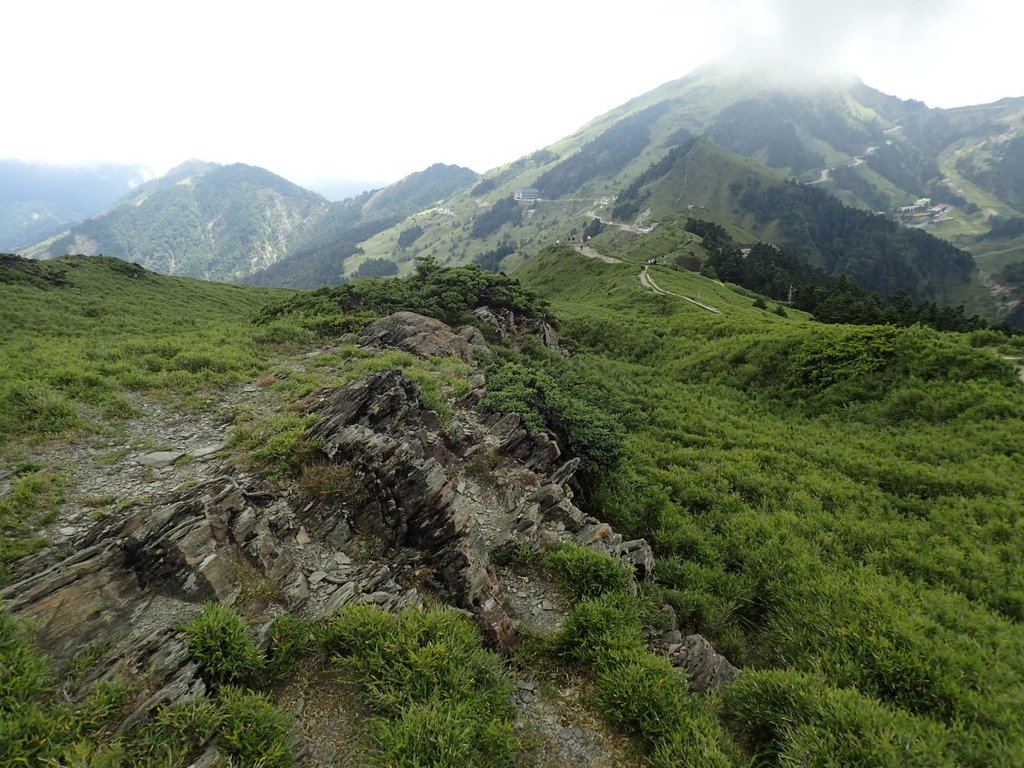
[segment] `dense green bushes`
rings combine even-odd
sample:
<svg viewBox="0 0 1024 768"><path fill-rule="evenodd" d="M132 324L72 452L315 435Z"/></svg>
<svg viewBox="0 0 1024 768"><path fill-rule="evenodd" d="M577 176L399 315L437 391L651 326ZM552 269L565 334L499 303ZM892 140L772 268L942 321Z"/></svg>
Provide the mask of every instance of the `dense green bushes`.
<svg viewBox="0 0 1024 768"><path fill-rule="evenodd" d="M756 765L815 765L860 766L875 768L935 768L961 765L956 756L954 733L941 725L881 705L873 699L851 690L832 688L813 675L784 671L748 671L722 693L722 718L757 757Z"/></svg>
<svg viewBox="0 0 1024 768"><path fill-rule="evenodd" d="M351 330L345 317L353 315L368 322L375 315L384 315L399 311L411 311L437 318L451 324L464 323L472 309L483 306L508 309L526 315L551 319L544 304L534 293L524 290L518 281L503 274L492 274L475 265L446 269L441 267L432 259L420 259L413 277L394 280L363 280L335 288L328 288L296 295L264 308L255 319L258 324L267 324L286 318L295 318L304 327L329 331L333 330L328 320L335 318L335 325Z"/></svg>
<svg viewBox="0 0 1024 768"><path fill-rule="evenodd" d="M853 327L839 326L760 334L748 334L715 344L697 355L683 357L675 370L681 379L720 383L795 407L812 416L844 409L850 416L876 422L895 423L911 420L939 422L953 419L1020 415L1022 403L1015 393L1019 383L1013 367L986 349L974 349L961 338L918 327L901 329L884 326Z"/></svg>
<svg viewBox="0 0 1024 768"><path fill-rule="evenodd" d="M497 766L510 764L518 747L513 731L512 685L495 655L482 649L480 633L462 616L452 609L404 612L396 617L369 606L353 606L314 628L319 642L332 661L354 671L364 690L367 703L378 715L370 728L375 747L368 764L376 766Z"/></svg>
<svg viewBox="0 0 1024 768"><path fill-rule="evenodd" d="M794 317L752 316L748 298L715 293L722 316L699 314L679 302L661 305L642 295L627 302L625 268L543 261L523 271L566 318L561 329L578 351L568 362L577 376L598 378L632 415L619 469L601 479L589 500L595 513L627 536L645 536L656 550L655 580L685 628L701 632L745 672L728 696L724 722L759 765L1016 765L1024 762L1024 731L1017 719L1024 689L1024 567L1019 548L1019 499L1024 498L1024 389L1000 353L1016 356L1018 341L990 331L961 335L916 328L819 326ZM566 624L583 642L559 646L563 657L590 664L602 643L603 627L615 638L631 631L615 604L585 609L592 620ZM782 675L778 695L754 683L762 675ZM648 334L655 341L640 354L619 355ZM748 729L773 727L781 737Z"/></svg>
<svg viewBox="0 0 1024 768"><path fill-rule="evenodd" d="M594 379L575 377L568 373L563 361L553 358L531 359L523 354L506 357L494 357L486 363L487 379L487 394L478 407L484 412L518 412L528 427L535 430L549 429L558 437L560 446L568 455L581 458L577 475L585 491L591 489L599 476L614 471L620 460L624 435L620 406L616 406L599 388Z"/></svg>

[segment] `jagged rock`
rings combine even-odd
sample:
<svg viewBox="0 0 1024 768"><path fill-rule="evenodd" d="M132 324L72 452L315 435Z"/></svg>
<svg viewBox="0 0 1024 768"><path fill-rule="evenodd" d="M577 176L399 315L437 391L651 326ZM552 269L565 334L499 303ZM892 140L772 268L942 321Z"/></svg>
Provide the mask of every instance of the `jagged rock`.
<svg viewBox="0 0 1024 768"><path fill-rule="evenodd" d="M454 332L449 326L438 320L411 312L403 311L388 316L372 324L363 332L362 341L365 346L380 348L389 347L406 351L423 358L434 357L457 357L468 363L473 363L472 347L470 341Z"/></svg>
<svg viewBox="0 0 1024 768"><path fill-rule="evenodd" d="M252 546L265 555L259 576L282 586L282 607L296 611L308 595L308 587L287 546L294 535L282 524L273 505L255 513L243 490L231 477L221 477L183 493L177 502L139 507L122 519L98 524L83 537L80 550L69 557L0 590L0 598L13 616L38 623L37 643L61 664L92 643L111 641L117 647L98 663L94 678L112 673L115 668L146 676L153 692L120 723L121 730L130 728L161 705L192 699L207 690L177 633L180 625L199 612L204 601L215 599L229 604L238 596L238 569Z"/></svg>
<svg viewBox="0 0 1024 768"><path fill-rule="evenodd" d="M514 337L524 335L536 335L547 347L560 351L558 333L550 324L538 318L530 318L522 315L518 315L506 308L482 307L473 310L473 316L478 320L492 327L501 340L506 341Z"/></svg>
<svg viewBox="0 0 1024 768"><path fill-rule="evenodd" d="M701 635L693 634L684 638L680 646L671 648L669 656L672 663L683 671L694 691L701 693L718 688L736 679L741 672L712 647L709 641Z"/></svg>
<svg viewBox="0 0 1024 768"><path fill-rule="evenodd" d="M360 602L392 610L422 605L417 587L425 586L475 616L490 644L503 651L514 649L523 624L532 631L555 632L568 615L568 602L557 586L539 578L521 585L491 563L489 551L502 544L541 550L574 541L632 563L639 580L655 567L650 548L641 540L627 542L607 524L579 510L568 487L579 460L564 460L554 436L529 430L517 414L479 414L469 409L476 399L464 400L447 426L420 401L420 387L394 369L309 397L307 412L318 417L308 433L321 447L323 460L346 463L363 483L365 493L345 500L302 501L207 463L190 465L209 478L195 487L163 495L86 529L85 518L62 521L76 539L74 554L58 562L58 554L36 555L17 564L18 581L0 590L0 601L16 618L36 620L41 647L63 664L89 643L109 640L117 644L89 675L92 682L125 671L146 677L147 693L119 726L123 729L141 721L158 707L201 695L206 689L178 631L209 599L231 604L258 591L262 622L285 610L311 619ZM479 343L479 331L454 334L443 323L401 312L366 334L367 344L392 344L418 354L452 354L471 361L470 342ZM486 383L479 373L470 382L482 399ZM213 762L216 749L206 751L200 760ZM209 435L188 445L213 445Z"/></svg>
<svg viewBox="0 0 1024 768"><path fill-rule="evenodd" d="M464 338L469 342L475 353L480 354L486 354L490 351L483 333L476 326L470 325L466 325L460 327L455 330L456 333Z"/></svg>
<svg viewBox="0 0 1024 768"><path fill-rule="evenodd" d="M621 558L633 566L639 580L645 579L654 571L655 562L652 550L647 542L642 539L638 539L621 543L619 551Z"/></svg>

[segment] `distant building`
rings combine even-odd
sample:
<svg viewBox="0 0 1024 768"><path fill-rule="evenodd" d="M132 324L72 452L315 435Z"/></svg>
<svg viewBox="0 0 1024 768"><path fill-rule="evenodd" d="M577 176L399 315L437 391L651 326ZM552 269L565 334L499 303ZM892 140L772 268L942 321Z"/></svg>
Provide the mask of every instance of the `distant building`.
<svg viewBox="0 0 1024 768"><path fill-rule="evenodd" d="M535 188L520 188L515 191L513 196L515 201L522 203L531 203L535 201L539 198L539 190Z"/></svg>

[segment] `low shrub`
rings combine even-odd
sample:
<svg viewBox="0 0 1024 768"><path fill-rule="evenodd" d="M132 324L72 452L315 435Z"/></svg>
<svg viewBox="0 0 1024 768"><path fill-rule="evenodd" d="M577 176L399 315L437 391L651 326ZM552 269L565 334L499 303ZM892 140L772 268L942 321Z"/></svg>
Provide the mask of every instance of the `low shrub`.
<svg viewBox="0 0 1024 768"><path fill-rule="evenodd" d="M315 463L303 467L296 489L299 496L306 501L327 502L334 504L346 504L359 505L370 499L370 493L357 473L350 464Z"/></svg>
<svg viewBox="0 0 1024 768"><path fill-rule="evenodd" d="M11 492L0 501L0 585L10 578L10 565L19 559L46 546L47 540L36 533L38 527L53 518L56 508L64 498L65 484L62 476L50 471L28 468L23 472L17 473Z"/></svg>
<svg viewBox="0 0 1024 768"><path fill-rule="evenodd" d="M482 717L472 701L441 702L435 698L422 702L411 703L395 718L376 718L371 722L370 731L375 747L366 764L371 768L420 768L426 766L441 768L488 768L512 764L518 748L512 722L508 719L492 720Z"/></svg>
<svg viewBox="0 0 1024 768"><path fill-rule="evenodd" d="M797 672L772 670L748 670L722 692L722 717L736 736L758 754L784 765L803 765L872 766L898 768L954 766L960 764L953 755L953 733L941 724L884 705L855 691L827 687L817 677Z"/></svg>
<svg viewBox="0 0 1024 768"><path fill-rule="evenodd" d="M599 596L582 600L574 606L559 632L551 638L551 650L555 657L564 661L594 664L599 662L607 655L616 651L628 652L642 647L642 636L640 620L641 610L636 598L628 593L606 593Z"/></svg>
<svg viewBox="0 0 1024 768"><path fill-rule="evenodd" d="M408 610L395 617L373 606L351 606L315 628L316 637L331 660L353 671L362 684L367 704L379 714L370 731L376 745L368 764L384 766L493 766L510 764L515 754L513 688L497 656L483 649L479 632L460 612L448 608L428 611Z"/></svg>
<svg viewBox="0 0 1024 768"><path fill-rule="evenodd" d="M316 644L311 623L287 614L281 614L275 618L270 629L270 640L269 657L264 670L270 679L282 679L290 677L295 674L304 658L316 649Z"/></svg>
<svg viewBox="0 0 1024 768"><path fill-rule="evenodd" d="M219 748L231 758L232 763L243 766L257 766L261 768L287 768L295 764L292 734L293 723L288 715L276 709L265 694L233 687L224 687L218 695L222 721L219 731Z"/></svg>
<svg viewBox="0 0 1024 768"><path fill-rule="evenodd" d="M83 425L74 403L57 390L40 381L17 380L6 384L0 391L0 435L15 435L34 432L49 435L60 433Z"/></svg>
<svg viewBox="0 0 1024 768"><path fill-rule="evenodd" d="M265 662L252 632L242 617L229 607L216 603L207 603L202 613L182 627L186 634L186 644L192 656L200 665L204 678L215 685L239 682L250 678L263 667Z"/></svg>
<svg viewBox="0 0 1024 768"><path fill-rule="evenodd" d="M621 591L628 591L635 586L632 570L620 560L616 559L605 553L595 551L579 545L570 543L559 549L548 553L544 559L545 565L552 570L562 587L573 601L599 596L608 592Z"/></svg>
<svg viewBox="0 0 1024 768"><path fill-rule="evenodd" d="M232 434L228 444L243 451L254 466L264 471L271 481L283 481L298 474L302 467L313 461L316 455L316 444L306 438L306 430L315 417L306 417L293 413L285 413L240 425Z"/></svg>

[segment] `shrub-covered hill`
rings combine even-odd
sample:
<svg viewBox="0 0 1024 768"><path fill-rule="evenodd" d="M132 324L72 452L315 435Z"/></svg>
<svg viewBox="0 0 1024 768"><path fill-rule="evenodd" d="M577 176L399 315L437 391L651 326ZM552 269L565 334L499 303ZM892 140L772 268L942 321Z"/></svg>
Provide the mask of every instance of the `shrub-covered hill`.
<svg viewBox="0 0 1024 768"><path fill-rule="evenodd" d="M1024 388L1007 357L1021 357L1022 341L988 330L959 335L915 327L823 325L791 307L767 310L755 295L701 276L657 266L586 259L573 247L548 248L512 276L421 261L411 279L364 281L309 293L272 292L161 277L113 259L0 260L4 367L2 374L5 476L0 476L0 580L46 561L40 578L61 590L84 560L34 539L58 474L32 464L32 438L75 437L76 425L130 413L136 389L188 406L211 385L266 373L273 343L290 342L292 355L248 390L267 396L255 410L247 402L227 446L242 465L185 463L191 483L122 517L117 498L88 536L133 529L130 544L162 573L215 563L204 552L244 524L258 545L220 585L238 600L231 609L162 584L159 601L135 593L154 585L133 575L111 581L147 605L185 604L189 620L169 619L164 645L141 643L145 658L201 671L206 693L166 706L151 698L156 665L118 666L120 636L49 666L16 622L0 617L0 734L0 763L184 767L211 756L242 765L311 765L293 746L324 734L370 765L555 765L535 743L554 710L581 727L555 727L555 739L570 734L618 731L605 764L668 766L1017 766L1024 762L1024 566L1019 544L1024 496ZM402 509L410 486L477 488L450 509L467 520L496 513L524 476L520 468L484 489L479 479L504 463L487 445L492 413L511 412L580 463L573 491L550 508L587 514L590 545L612 534L645 537L654 549L653 569L638 587L635 568L587 547L496 546L485 555L521 591L527 613L548 615L536 585L559 585L566 602L562 628L528 638L506 659L482 649L482 634L445 602L437 577L451 561L408 564L409 550L433 540L403 526L401 548L389 548L357 511ZM346 334L397 308L464 323L483 300L522 315L558 319L565 356L529 335L506 347L493 326L474 370L462 360L356 347ZM377 376L387 386L345 434L366 436L340 464L310 428L310 407ZM743 673L714 694L698 695L664 654L690 632L702 634ZM304 601L349 567L368 574L367 603L328 613ZM301 612L269 574L286 560L325 585L300 594ZM399 470L386 489L360 474L406 459L444 462L444 473ZM339 560L315 526L283 519L318 508L350 549ZM435 410L389 435L365 427L385 414ZM412 594L430 607L388 614L376 601ZM15 585L5 599L71 603ZM263 547L273 539L294 556L263 561ZM404 563L410 580L374 593ZM525 733L512 726L522 713L540 716ZM121 537L88 549L124 553ZM187 536L194 563L182 556L174 531ZM562 462L537 490L552 494ZM152 630L130 610L131 632ZM150 716L132 726L117 726L144 709ZM261 413L276 396L284 412ZM468 602L479 619L489 602ZM300 712L295 727L282 710Z"/></svg>
<svg viewBox="0 0 1024 768"><path fill-rule="evenodd" d="M261 354L247 319L268 301L285 295L287 291L216 284L188 278L162 276L116 258L71 256L40 262L2 254L0 264L0 361L0 443L23 433L57 434L71 427L84 426L87 412L94 408L98 419L130 413L133 407L125 394L130 391L167 391L189 396L208 383L222 383L254 374Z"/></svg>
<svg viewBox="0 0 1024 768"><path fill-rule="evenodd" d="M1024 495L1024 386L1001 354L1012 355L1021 345L989 330L957 335L915 328L825 326L753 308L749 299L698 276L658 269L654 273L661 288L710 302L723 311L717 316L675 297L640 293L634 265L607 265L553 248L516 272L526 285L548 299L575 354L570 362L575 374L593 381L626 414L630 432L621 466L603 477L591 499L595 511L629 535L646 536L659 556L656 580L687 626L707 634L726 655L749 670L723 697L719 715L759 765L1017 765L1024 761L1024 729L1017 714L1024 702L1024 561L1019 546Z"/></svg>

